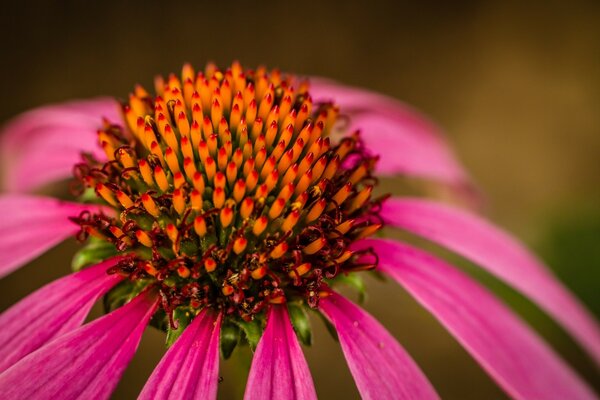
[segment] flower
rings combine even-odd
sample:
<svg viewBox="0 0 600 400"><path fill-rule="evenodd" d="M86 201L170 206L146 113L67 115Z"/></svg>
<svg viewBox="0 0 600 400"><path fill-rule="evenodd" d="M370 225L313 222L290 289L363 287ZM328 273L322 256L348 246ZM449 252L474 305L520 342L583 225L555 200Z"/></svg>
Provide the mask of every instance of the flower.
<svg viewBox="0 0 600 400"><path fill-rule="evenodd" d="M371 315L334 291L337 284L374 269L397 281L450 332L512 398L596 398L594 393L533 330L491 293L457 269L425 251L397 241L372 237L384 225L401 229L434 242L468 258L524 294L560 323L600 365L600 327L582 305L517 241L476 215L432 200L404 197L374 197L375 176L398 174L438 181L460 192L469 187L469 179L432 123L407 106L386 97L321 79L304 80L262 68L244 71L237 62L224 72L210 64L199 74L186 64L180 77L156 78L156 98L139 85L123 105L106 98L44 107L28 112L6 125L2 146L6 192L0 198L4 218L0 230L0 275L8 274L72 234L85 244L72 263L77 271L36 291L0 315L0 387L6 398L108 398L136 350L144 329L150 324L165 331L169 348L140 393L140 398L216 398L220 352L226 358L240 341L253 347L254 353L244 398L316 399L313 382L299 343L310 344L307 309L322 314L335 331L362 398L437 399L434 387L399 343ZM78 201L69 202L26 193L76 174L72 189ZM92 305L103 296L107 315L82 324Z"/></svg>

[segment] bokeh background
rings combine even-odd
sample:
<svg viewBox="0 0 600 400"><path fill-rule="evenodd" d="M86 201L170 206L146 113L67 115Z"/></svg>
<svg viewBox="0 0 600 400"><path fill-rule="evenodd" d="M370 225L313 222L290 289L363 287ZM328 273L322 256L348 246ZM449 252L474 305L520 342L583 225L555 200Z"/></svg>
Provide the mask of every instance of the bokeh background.
<svg viewBox="0 0 600 400"><path fill-rule="evenodd" d="M355 2L216 1L200 2L48 2L4 2L0 18L0 72L3 94L0 98L0 121L42 104L101 95L125 97L135 82L150 85L155 74L177 71L186 60L200 67L211 59L224 66L235 58L251 68L261 64L303 74L333 77L340 81L382 92L418 107L443 126L458 155L486 195L486 215L513 232L548 261L558 276L600 316L600 3L596 1L565 1ZM411 353L445 399L506 398L498 388L443 328L395 284L368 280L370 296L365 306L380 319ZM598 371L561 329L525 299L460 258L443 253L491 287L532 324L597 390L600 386ZM316 344L305 351L321 398L358 398L357 393L338 347L315 318ZM3 310L26 294L69 271L70 256L77 246L71 240L0 282L1 306ZM163 335L150 328L113 398L134 399L163 352ZM222 363L221 398L239 398L244 388L238 361ZM384 180L384 189L399 193L404 181Z"/></svg>

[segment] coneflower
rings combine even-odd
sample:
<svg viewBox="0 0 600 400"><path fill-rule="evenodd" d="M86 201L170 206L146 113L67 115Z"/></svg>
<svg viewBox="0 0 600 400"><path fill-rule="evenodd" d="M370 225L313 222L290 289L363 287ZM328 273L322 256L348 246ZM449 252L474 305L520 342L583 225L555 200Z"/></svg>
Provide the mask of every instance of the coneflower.
<svg viewBox="0 0 600 400"><path fill-rule="evenodd" d="M365 271L378 271L398 282L435 316L511 397L521 399L595 399L595 394L543 340L497 298L465 274L432 255L405 243L373 237L383 226L396 227L436 242L474 261L534 301L568 331L600 365L600 327L580 303L518 242L477 216L434 201L417 198L375 197L376 176L398 174L436 180L459 190L469 187L468 178L430 122L408 107L386 97L321 79L303 80L272 69L243 70L237 62L223 72L211 63L198 74L186 63L181 75L155 79L155 96L138 85L125 103L102 99L44 107L22 115L6 126L2 146L7 192L0 197L0 274L6 275L73 234L85 246L73 257L75 272L35 292L0 315L0 389L4 399L108 399L134 354L147 324L166 332L167 351L139 395L143 399L216 398L220 355L228 358L237 345L248 345L255 351L244 396L248 399L316 399L316 392L300 344L310 345L309 311L321 314L334 329L361 396L368 399L429 399L438 397L431 384L400 344L372 316L333 290L339 282ZM71 187L77 201L67 202L23 193L69 176L75 174ZM102 297L107 315L83 325L92 305Z"/></svg>

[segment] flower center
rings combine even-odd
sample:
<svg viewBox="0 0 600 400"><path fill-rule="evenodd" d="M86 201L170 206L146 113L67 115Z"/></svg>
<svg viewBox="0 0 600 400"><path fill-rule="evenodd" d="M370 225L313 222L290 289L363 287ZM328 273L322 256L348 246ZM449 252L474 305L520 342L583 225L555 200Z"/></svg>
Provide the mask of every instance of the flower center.
<svg viewBox="0 0 600 400"><path fill-rule="evenodd" d="M161 293L163 310L169 315L179 306L193 308L214 307L233 317L251 320L269 303L299 300L314 308L328 284L340 274L375 267L357 263L357 256L349 248L352 242L373 234L381 227L377 217L377 200L370 199L375 180L371 175L376 159L365 152L357 133L336 142L329 136L338 116L338 108L331 104L315 104L308 93L308 84L274 70L243 70L237 62L224 72L211 65L197 75L189 65L184 66L181 79L174 75L156 78L156 98L138 85L123 108L125 127L108 123L98 132L98 139L109 160L104 163L87 156L87 162L76 166L76 176L84 188L93 189L98 198L116 210L115 215L83 214L73 219L81 225L80 240L92 236L112 243L120 253L129 254L110 272L126 275L136 286L157 285Z"/></svg>

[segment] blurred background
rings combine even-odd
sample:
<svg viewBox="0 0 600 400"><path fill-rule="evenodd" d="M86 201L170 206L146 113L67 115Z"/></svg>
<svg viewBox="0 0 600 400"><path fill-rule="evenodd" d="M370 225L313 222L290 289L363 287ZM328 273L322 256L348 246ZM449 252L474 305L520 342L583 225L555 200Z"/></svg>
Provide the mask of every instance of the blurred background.
<svg viewBox="0 0 600 400"><path fill-rule="evenodd" d="M390 95L420 108L444 128L457 153L487 197L486 215L521 238L550 264L560 278L599 316L600 310L600 1L560 1L358 2L348 1L335 3L267 1L225 2L138 2L73 2L6 2L0 17L0 73L5 94L0 99L0 122L41 104L102 95L125 97L136 82L150 87L154 74L178 72L186 60L201 68L210 59L223 66L238 58L247 68L262 64L301 74L325 76ZM506 398L496 386L459 345L396 284L368 280L370 295L365 307L388 327L417 361L444 399ZM598 370L559 327L525 299L460 258L443 253L495 290L542 334L596 389L600 388ZM313 319L316 343L305 351L320 398L359 398L340 350L317 319ZM47 282L69 272L70 257L77 245L71 240L0 282L1 310ZM150 328L113 398L134 399L163 352L163 335ZM235 360L222 363L221 399L238 399L244 388L239 365ZM385 190L398 193L403 182L399 180L384 180Z"/></svg>

